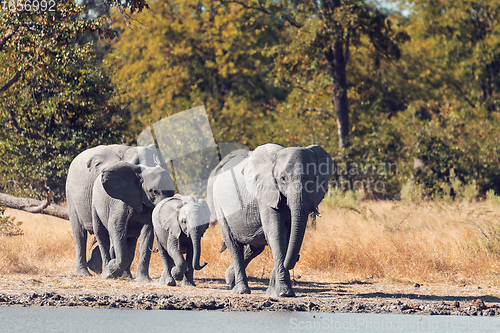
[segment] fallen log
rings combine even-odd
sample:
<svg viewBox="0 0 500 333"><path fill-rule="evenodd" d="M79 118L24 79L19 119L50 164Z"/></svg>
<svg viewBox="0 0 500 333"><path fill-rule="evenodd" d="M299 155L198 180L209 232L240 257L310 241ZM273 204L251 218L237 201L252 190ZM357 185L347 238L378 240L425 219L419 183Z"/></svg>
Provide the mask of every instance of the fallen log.
<svg viewBox="0 0 500 333"><path fill-rule="evenodd" d="M10 208L21 210L33 213L39 213L48 215L56 217L63 219L69 220L69 214L68 209L59 205L49 203L52 201L52 196L50 192L48 192L47 199L43 201L27 198L22 198L14 197L0 192L0 204Z"/></svg>

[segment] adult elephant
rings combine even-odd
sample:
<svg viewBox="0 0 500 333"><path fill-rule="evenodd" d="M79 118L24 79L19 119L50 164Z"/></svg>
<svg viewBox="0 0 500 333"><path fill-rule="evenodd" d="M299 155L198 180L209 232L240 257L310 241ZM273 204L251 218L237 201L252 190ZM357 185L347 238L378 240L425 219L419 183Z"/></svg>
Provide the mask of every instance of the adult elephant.
<svg viewBox="0 0 500 333"><path fill-rule="evenodd" d="M94 230L92 218L93 194L94 185L98 177L101 178L103 171L110 170L123 163L129 163L137 172L132 173L136 180L144 181L147 174L161 174L161 181L149 191L140 194L143 204L141 218L134 221L134 233L141 232L141 259L138 266L136 280L149 280L148 267L151 247L149 243L153 238L151 215L155 200L174 195L174 183L167 171L167 166L156 146L142 147L133 147L121 145L110 145L91 148L79 154L72 162L69 169L66 184L66 194L70 219L74 237L76 257L76 273L82 275L90 275L86 259L86 246L88 233L94 234ZM125 222L133 216L129 214L134 208L129 205L122 205L121 209L113 208L115 214L121 214ZM99 273L101 269L101 256L98 248L93 252L94 264L94 270ZM124 258L125 254L121 248L119 253L115 249L114 256ZM126 239L128 235L123 231L122 236ZM112 248L119 244L111 244ZM128 255L132 255L131 248ZM128 191L124 186L123 191ZM139 228L140 224L145 228ZM124 269L129 270L130 267Z"/></svg>
<svg viewBox="0 0 500 333"><path fill-rule="evenodd" d="M195 199L190 196L183 196L176 194L174 197L168 198L160 202L153 211L153 222L155 239L163 264L163 271L160 280L160 284L175 286L176 284L175 280L182 281L182 286L195 286L193 276L194 270L200 270L207 264L204 262L200 264L201 244L201 239L204 233L208 228L210 220L210 212L206 201L202 199ZM187 254L184 260L183 253Z"/></svg>
<svg viewBox="0 0 500 333"><path fill-rule="evenodd" d="M264 144L251 152L243 150L236 151L226 156L212 172L208 185L208 200L211 211L215 213L223 234L224 242L231 254L232 264L226 271L226 281L236 294L250 293L245 269L249 262L264 250L266 243L271 248L274 264L267 293L270 297L287 296L294 296L288 271L294 267L297 262L306 227L309 213L317 213L317 207L322 200L328 188L328 182L333 172L332 160L328 153L317 145L306 147L292 147L288 148L275 144Z"/></svg>

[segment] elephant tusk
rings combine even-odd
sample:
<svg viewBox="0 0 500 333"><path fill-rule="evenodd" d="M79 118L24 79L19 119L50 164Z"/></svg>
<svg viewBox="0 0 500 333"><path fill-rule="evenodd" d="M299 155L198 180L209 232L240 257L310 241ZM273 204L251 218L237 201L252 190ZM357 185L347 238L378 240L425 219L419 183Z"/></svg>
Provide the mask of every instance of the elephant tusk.
<svg viewBox="0 0 500 333"><path fill-rule="evenodd" d="M323 216L319 213L318 207L317 206L314 210L314 214L318 217L319 217Z"/></svg>

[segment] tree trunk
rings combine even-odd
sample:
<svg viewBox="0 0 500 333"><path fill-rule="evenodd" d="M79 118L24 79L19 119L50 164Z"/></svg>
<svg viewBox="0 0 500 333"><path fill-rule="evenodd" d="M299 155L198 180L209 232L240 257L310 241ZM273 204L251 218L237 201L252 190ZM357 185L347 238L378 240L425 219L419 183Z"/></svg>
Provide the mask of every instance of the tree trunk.
<svg viewBox="0 0 500 333"><path fill-rule="evenodd" d="M27 198L20 198L14 197L0 192L0 205L5 205L6 207L25 211L33 213L39 213L49 215L63 219L69 220L69 216L68 209L64 207L54 204L50 204L51 199L50 194L46 201L41 201L33 199Z"/></svg>
<svg viewBox="0 0 500 333"><path fill-rule="evenodd" d="M332 88L333 100L335 108L338 127L339 149L347 148L349 145L348 135L349 137L349 113L347 93L347 87L346 60L344 56L344 46L342 41L337 41L325 54L327 60L330 66L330 70L333 80Z"/></svg>
<svg viewBox="0 0 500 333"><path fill-rule="evenodd" d="M330 73L333 80L332 89L333 99L336 115L338 128L339 148L341 150L349 146L349 114L347 90L348 90L347 81L347 74L346 69L349 56L349 36L344 41L344 38L337 36L332 46L327 47L325 54L326 59L330 67ZM332 14L341 4L340 0L331 0L329 1L323 1L323 7Z"/></svg>

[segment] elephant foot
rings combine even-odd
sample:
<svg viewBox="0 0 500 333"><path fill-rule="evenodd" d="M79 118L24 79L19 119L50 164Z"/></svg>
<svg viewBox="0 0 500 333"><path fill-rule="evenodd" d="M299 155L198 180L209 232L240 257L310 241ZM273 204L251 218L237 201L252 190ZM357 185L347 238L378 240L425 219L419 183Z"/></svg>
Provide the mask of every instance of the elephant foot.
<svg viewBox="0 0 500 333"><path fill-rule="evenodd" d="M87 276L92 276L92 275L88 270L87 268L77 268L76 273L76 275Z"/></svg>
<svg viewBox="0 0 500 333"><path fill-rule="evenodd" d="M295 297L295 294L293 290L287 286L284 286L280 288L275 288L269 287L266 292L266 295L269 297L275 298L282 297Z"/></svg>
<svg viewBox="0 0 500 333"><path fill-rule="evenodd" d="M115 277L109 272L110 271L105 269L101 277L103 278L101 279L111 279Z"/></svg>
<svg viewBox="0 0 500 333"><path fill-rule="evenodd" d="M122 273L121 278L126 279L133 279L133 277L130 271L131 270L126 270Z"/></svg>
<svg viewBox="0 0 500 333"><path fill-rule="evenodd" d="M123 273L124 272L119 272L116 270L111 269L109 265L106 265L103 270L102 277L102 279L112 279L120 277Z"/></svg>
<svg viewBox="0 0 500 333"><path fill-rule="evenodd" d="M149 282L153 280L149 277L149 275L142 274L138 274L135 279L135 281L142 281Z"/></svg>
<svg viewBox="0 0 500 333"><path fill-rule="evenodd" d="M159 282L161 285L172 286L176 286L176 281L171 278L169 279L165 279L161 278Z"/></svg>
<svg viewBox="0 0 500 333"><path fill-rule="evenodd" d="M176 286L176 282L175 281L170 275L170 274L164 272L161 276L159 282L160 284L168 286Z"/></svg>
<svg viewBox="0 0 500 333"><path fill-rule="evenodd" d="M184 279L182 283L182 287L194 287L196 286L194 282L195 281L189 281L191 280Z"/></svg>
<svg viewBox="0 0 500 333"><path fill-rule="evenodd" d="M236 285L232 288L232 294L249 294L251 293L250 289L247 285L243 283L240 283Z"/></svg>
<svg viewBox="0 0 500 333"><path fill-rule="evenodd" d="M180 269L176 266L174 266L171 270L171 274L173 278L177 281L182 281L184 277L185 269L184 271Z"/></svg>

